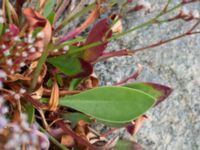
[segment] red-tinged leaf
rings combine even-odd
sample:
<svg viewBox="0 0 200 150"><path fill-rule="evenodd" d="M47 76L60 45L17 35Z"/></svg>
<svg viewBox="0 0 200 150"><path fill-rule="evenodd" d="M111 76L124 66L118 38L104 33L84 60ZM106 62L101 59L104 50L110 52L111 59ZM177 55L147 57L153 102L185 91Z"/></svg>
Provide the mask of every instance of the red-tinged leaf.
<svg viewBox="0 0 200 150"><path fill-rule="evenodd" d="M32 31L38 27L42 27L43 29L42 31L44 34L43 42L44 46L48 46L46 45L50 42L52 34L52 28L50 22L44 17L37 12L35 11L31 8L25 8L23 11L24 14L27 20L29 26L29 30L31 30Z"/></svg>
<svg viewBox="0 0 200 150"><path fill-rule="evenodd" d="M59 43L61 43L71 39L77 36L82 32L90 25L99 17L100 13L100 3L103 3L99 1L96 6L92 11L86 20L78 27L73 30L63 37L60 38L58 42Z"/></svg>
<svg viewBox="0 0 200 150"><path fill-rule="evenodd" d="M89 63L81 59L80 58L80 62L82 67L82 72L79 74L75 76L77 77L86 77L92 74L93 72L93 66Z"/></svg>
<svg viewBox="0 0 200 150"><path fill-rule="evenodd" d="M166 99L172 92L173 91L171 87L170 89L170 87L159 84L151 83L146 83L146 84L151 86L156 90L160 92L161 94L158 99L155 105L156 106L157 105Z"/></svg>
<svg viewBox="0 0 200 150"><path fill-rule="evenodd" d="M26 23L28 23L30 27L34 28L39 27L44 27L46 23L46 22L45 18L41 16L38 12L35 11L31 8L25 8L23 11L24 14L28 22Z"/></svg>
<svg viewBox="0 0 200 150"><path fill-rule="evenodd" d="M155 106L162 102L163 101L171 94L172 90L171 88L164 85L153 83L147 82L143 82L145 83L132 83L125 85L124 86L135 89L137 89L146 93L154 97L157 101L154 106Z"/></svg>
<svg viewBox="0 0 200 150"><path fill-rule="evenodd" d="M72 57L64 55L60 55L62 56L58 56L50 58L47 59L48 63L52 64L54 66L67 75L71 77L85 77L91 75L93 71L93 66L89 63L83 60L76 57Z"/></svg>
<svg viewBox="0 0 200 150"><path fill-rule="evenodd" d="M60 43L61 43L68 40L72 39L77 36L82 32L79 28L77 28L71 31L65 36L60 39Z"/></svg>
<svg viewBox="0 0 200 150"><path fill-rule="evenodd" d="M87 39L85 43L85 45L88 45L97 42L103 42L97 46L95 46L86 50L85 51L83 54L83 58L85 61L92 62L96 60L103 54L103 52L107 46L108 42L107 39L109 39L112 35L112 31L110 29L109 21L106 17L105 19L103 19L96 24L90 32Z"/></svg>

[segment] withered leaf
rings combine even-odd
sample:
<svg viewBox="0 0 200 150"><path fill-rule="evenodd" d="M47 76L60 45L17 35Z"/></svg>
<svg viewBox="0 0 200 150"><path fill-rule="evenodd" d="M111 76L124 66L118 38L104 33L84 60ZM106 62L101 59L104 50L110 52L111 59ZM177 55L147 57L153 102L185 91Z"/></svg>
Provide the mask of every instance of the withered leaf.
<svg viewBox="0 0 200 150"><path fill-rule="evenodd" d="M74 145L75 143L74 139L72 139L74 138L69 135L63 135L61 138L61 144L66 145L64 146L70 147Z"/></svg>
<svg viewBox="0 0 200 150"><path fill-rule="evenodd" d="M51 93L51 95L49 103L49 110L52 111L56 111L59 103L59 89L58 85L56 81L54 81Z"/></svg>
<svg viewBox="0 0 200 150"><path fill-rule="evenodd" d="M49 42L50 42L52 34L52 28L50 23L47 19L37 12L31 8L25 8L23 11L24 14L27 20L30 30L32 31L38 27L42 27L43 29L42 31L44 34L43 42L45 48Z"/></svg>
<svg viewBox="0 0 200 150"><path fill-rule="evenodd" d="M133 122L126 127L126 130L132 135L136 134L139 130L143 124L144 122L147 118L147 116L143 115L142 116L133 121Z"/></svg>

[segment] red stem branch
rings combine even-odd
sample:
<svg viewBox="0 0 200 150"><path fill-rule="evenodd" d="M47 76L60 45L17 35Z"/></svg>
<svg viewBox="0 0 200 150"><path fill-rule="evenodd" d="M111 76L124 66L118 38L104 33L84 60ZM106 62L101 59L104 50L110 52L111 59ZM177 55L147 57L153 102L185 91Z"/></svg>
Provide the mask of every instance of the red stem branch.
<svg viewBox="0 0 200 150"><path fill-rule="evenodd" d="M165 40L162 40L160 41L145 47L139 48L128 52L134 54L141 51L152 48L159 46L160 46L169 42L182 38L186 36L192 35L195 34L199 34L200 32L193 32L194 29L200 24L200 20L195 24L193 25L191 29L184 33L175 37Z"/></svg>
<svg viewBox="0 0 200 150"><path fill-rule="evenodd" d="M94 62L92 63L100 62L98 61L103 61L113 57L128 56L132 55L133 54L128 51L130 50L124 49L122 50L110 52L104 53L103 52L102 56L99 57L98 60L97 60Z"/></svg>

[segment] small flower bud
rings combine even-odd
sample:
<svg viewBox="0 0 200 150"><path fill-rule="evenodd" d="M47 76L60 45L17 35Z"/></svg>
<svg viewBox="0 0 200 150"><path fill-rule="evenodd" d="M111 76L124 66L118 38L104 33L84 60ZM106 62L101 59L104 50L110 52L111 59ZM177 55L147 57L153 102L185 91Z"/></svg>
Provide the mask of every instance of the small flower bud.
<svg viewBox="0 0 200 150"><path fill-rule="evenodd" d="M0 16L3 16L3 11L4 10L0 9Z"/></svg>
<svg viewBox="0 0 200 150"><path fill-rule="evenodd" d="M69 46L67 45L63 47L64 52L65 51L68 51L69 50Z"/></svg>
<svg viewBox="0 0 200 150"><path fill-rule="evenodd" d="M10 66L14 65L13 64L13 63L12 59L8 59L7 61L6 59L6 64Z"/></svg>
<svg viewBox="0 0 200 150"><path fill-rule="evenodd" d="M191 13L190 12L186 7L183 7L181 11L182 15L187 16Z"/></svg>
<svg viewBox="0 0 200 150"><path fill-rule="evenodd" d="M196 19L200 18L200 14L199 14L198 10L195 10L191 11L191 13L192 17Z"/></svg>
<svg viewBox="0 0 200 150"><path fill-rule="evenodd" d="M40 32L37 34L37 38L44 38L44 32L40 31L42 32Z"/></svg>
<svg viewBox="0 0 200 150"><path fill-rule="evenodd" d="M8 78L7 77L6 71L5 73L3 70L0 70L0 78L4 79Z"/></svg>
<svg viewBox="0 0 200 150"><path fill-rule="evenodd" d="M0 16L0 24L2 24L6 21L5 20L4 18Z"/></svg>

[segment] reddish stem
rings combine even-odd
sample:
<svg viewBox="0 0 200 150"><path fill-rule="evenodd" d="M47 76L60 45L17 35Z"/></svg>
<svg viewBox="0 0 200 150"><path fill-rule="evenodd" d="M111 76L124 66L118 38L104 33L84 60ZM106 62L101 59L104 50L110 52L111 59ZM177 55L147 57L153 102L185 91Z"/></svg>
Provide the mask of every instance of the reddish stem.
<svg viewBox="0 0 200 150"><path fill-rule="evenodd" d="M143 66L139 64L138 65L138 69L134 74L127 78L119 82L114 84L115 86L119 85L123 85L127 83L128 81L132 80L136 80L140 74L143 70Z"/></svg>
<svg viewBox="0 0 200 150"><path fill-rule="evenodd" d="M25 93L26 94L23 94L24 99L31 103L36 109L40 110L45 107L45 105L41 103L37 100L33 99L30 95Z"/></svg>
<svg viewBox="0 0 200 150"><path fill-rule="evenodd" d="M195 34L199 34L200 32L191 32L200 24L200 20L195 24L193 25L191 29L182 34L172 38L166 40L162 40L158 42L145 47L139 48L128 52L134 54L141 51L152 48L159 46L160 46L169 42L182 38L186 36L192 35Z"/></svg>
<svg viewBox="0 0 200 150"><path fill-rule="evenodd" d="M110 58L114 57L129 56L133 54L131 53L126 49L122 50L116 51L104 53L103 52L102 56L99 57L98 60L97 59L94 63L101 61L103 61Z"/></svg>

